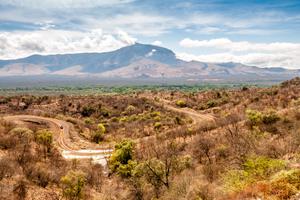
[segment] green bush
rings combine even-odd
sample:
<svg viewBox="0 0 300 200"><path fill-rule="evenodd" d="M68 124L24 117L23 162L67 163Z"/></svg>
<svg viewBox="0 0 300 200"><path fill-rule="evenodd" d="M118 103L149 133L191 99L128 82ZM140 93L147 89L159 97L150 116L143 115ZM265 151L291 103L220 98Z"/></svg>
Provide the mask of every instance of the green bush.
<svg viewBox="0 0 300 200"><path fill-rule="evenodd" d="M132 171L135 166L135 162L133 162L133 142L128 140L125 140L115 145L115 149L110 158L109 162L109 166L112 172L115 172L123 176L130 176Z"/></svg>
<svg viewBox="0 0 300 200"><path fill-rule="evenodd" d="M262 118L262 122L265 124L271 124L275 123L280 120L280 118L276 113L276 112L272 110L268 112L264 114L263 114Z"/></svg>
<svg viewBox="0 0 300 200"><path fill-rule="evenodd" d="M254 176L258 178L265 178L276 172L281 170L285 168L286 164L283 160L275 159L273 159L261 156L256 156L258 157L252 157L247 159L243 165L244 170Z"/></svg>
<svg viewBox="0 0 300 200"><path fill-rule="evenodd" d="M45 159L47 157L47 153L49 153L52 146L53 139L53 135L52 132L45 129L37 131L36 139L39 144L43 145L44 149L44 155Z"/></svg>
<svg viewBox="0 0 300 200"><path fill-rule="evenodd" d="M86 180L85 174L81 171L69 171L66 175L61 178L61 185L63 193L63 196L67 199L73 200L76 199L82 199L83 197L83 190Z"/></svg>
<svg viewBox="0 0 300 200"><path fill-rule="evenodd" d="M92 133L91 137L93 142L98 143L99 143L104 139L104 135L106 131L106 129L104 125L104 124L101 123L97 125L98 128L99 129L93 132Z"/></svg>
<svg viewBox="0 0 300 200"><path fill-rule="evenodd" d="M273 174L285 168L286 167L286 163L282 160L274 159L269 158L260 156L255 156L257 157L251 157L246 160L242 165L242 169L238 170L230 170L226 173L225 174L223 178L224 183L224 187L227 191L234 192L240 191L249 185L259 180L264 180L271 176Z"/></svg>
<svg viewBox="0 0 300 200"><path fill-rule="evenodd" d="M93 119L89 118L85 118L87 119L84 119L84 123L88 125L94 124L95 123Z"/></svg>
<svg viewBox="0 0 300 200"><path fill-rule="evenodd" d="M251 123L252 125L256 125L262 122L262 123L267 124L272 124L280 120L280 118L276 113L276 112L272 110L267 112L268 113L262 113L258 111L254 110L252 110L248 109L247 111L246 109L246 115L248 119Z"/></svg>
<svg viewBox="0 0 300 200"><path fill-rule="evenodd" d="M247 118L250 122L252 125L256 125L262 121L262 113L258 111L249 109L247 111L246 109L246 114Z"/></svg>
<svg viewBox="0 0 300 200"><path fill-rule="evenodd" d="M98 125L98 130L102 133L104 134L106 132L106 128L105 128L104 124L100 123Z"/></svg>
<svg viewBox="0 0 300 200"><path fill-rule="evenodd" d="M150 116L153 117L160 117L161 115L162 114L158 111L154 111L150 113Z"/></svg>
<svg viewBox="0 0 300 200"><path fill-rule="evenodd" d="M159 129L163 126L162 125L160 122L155 122L154 125L154 129L158 130Z"/></svg>
<svg viewBox="0 0 300 200"><path fill-rule="evenodd" d="M185 101L183 100L180 100L176 101L176 104L177 106L183 108L181 107L186 107L187 105Z"/></svg>

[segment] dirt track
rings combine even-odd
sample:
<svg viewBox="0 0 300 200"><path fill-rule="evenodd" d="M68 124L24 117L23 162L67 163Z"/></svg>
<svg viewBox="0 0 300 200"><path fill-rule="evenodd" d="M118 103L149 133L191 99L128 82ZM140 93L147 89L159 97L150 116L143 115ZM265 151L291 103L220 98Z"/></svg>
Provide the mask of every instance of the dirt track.
<svg viewBox="0 0 300 200"><path fill-rule="evenodd" d="M38 123L43 122L48 124L51 131L59 134L55 134L54 139L56 144L61 151L63 156L67 159L93 159L94 162L101 164L106 168L107 163L106 158L109 156L113 149L108 147L95 146L95 145L90 143L85 140L81 139L79 140L85 145L82 148L82 144L72 143L70 139L70 132L73 125L65 121L52 118L47 118L38 116L28 115L16 115L14 116L7 116L3 118L8 121L21 122L34 122Z"/></svg>
<svg viewBox="0 0 300 200"><path fill-rule="evenodd" d="M84 139L80 138L78 134L75 135L77 141L75 142L71 140L71 132L73 125L65 121L57 119L38 116L28 115L17 115L13 116L7 116L3 118L8 121L21 122L32 122L39 123L43 122L48 124L50 130L56 133L54 139L55 143L61 151L63 156L67 159L93 159L94 162L102 164L105 167L107 167L107 162L106 158L110 155L113 150L111 147L107 146L106 147L93 144ZM167 100L162 100L163 106L167 109L176 112L181 113L191 118L193 122L189 125L193 128L198 128L202 126L206 126L209 124L214 124L215 120L213 116L209 114L202 114L191 109L187 108L179 108L172 106Z"/></svg>

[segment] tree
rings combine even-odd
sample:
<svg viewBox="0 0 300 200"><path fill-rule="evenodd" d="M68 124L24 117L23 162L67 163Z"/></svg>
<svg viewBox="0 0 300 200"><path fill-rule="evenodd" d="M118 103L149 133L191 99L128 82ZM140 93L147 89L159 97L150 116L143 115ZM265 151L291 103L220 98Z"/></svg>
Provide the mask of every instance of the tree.
<svg viewBox="0 0 300 200"><path fill-rule="evenodd" d="M37 135L36 138L37 142L43 146L44 154L46 160L47 157L47 153L49 153L52 146L53 139L53 135L52 132L49 131L45 129L37 131Z"/></svg>
<svg viewBox="0 0 300 200"><path fill-rule="evenodd" d="M151 184L154 188L155 194L158 199L162 185L168 188L170 187L171 177L177 173L178 173L187 167L190 161L190 157L184 157L180 155L181 151L183 150L183 146L178 144L173 141L163 144L157 144L157 142L152 144L148 144L148 145L143 153L142 158L143 161L139 163L139 164L135 169L134 174L139 174L145 178L147 182Z"/></svg>
<svg viewBox="0 0 300 200"><path fill-rule="evenodd" d="M66 175L61 178L61 184L63 195L66 198L70 200L78 200L83 198L83 189L85 185L86 179L85 174L81 171L76 171L70 170Z"/></svg>
<svg viewBox="0 0 300 200"><path fill-rule="evenodd" d="M211 152L215 145L213 140L208 137L198 137L195 141L193 145L193 154L199 158L201 164L203 157L206 157L210 165L212 163L211 154Z"/></svg>

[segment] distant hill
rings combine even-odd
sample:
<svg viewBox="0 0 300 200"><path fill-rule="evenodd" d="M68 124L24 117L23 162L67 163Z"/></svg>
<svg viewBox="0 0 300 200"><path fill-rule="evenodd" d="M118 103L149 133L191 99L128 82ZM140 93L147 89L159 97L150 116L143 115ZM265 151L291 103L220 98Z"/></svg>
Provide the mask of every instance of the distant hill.
<svg viewBox="0 0 300 200"><path fill-rule="evenodd" d="M300 70L290 70L282 68L261 68L253 66L249 66L238 63L207 63L195 61L187 62L176 58L175 53L168 49L157 46L137 43L111 52L99 53L84 53L70 54L46 55L34 55L24 58L12 60L0 60L0 76L44 76L42 75L83 77L85 76L103 78L138 78L142 79L161 78L174 78L197 79L209 78L226 79L233 77L252 77L259 80L262 77L283 77L283 79L300 75Z"/></svg>

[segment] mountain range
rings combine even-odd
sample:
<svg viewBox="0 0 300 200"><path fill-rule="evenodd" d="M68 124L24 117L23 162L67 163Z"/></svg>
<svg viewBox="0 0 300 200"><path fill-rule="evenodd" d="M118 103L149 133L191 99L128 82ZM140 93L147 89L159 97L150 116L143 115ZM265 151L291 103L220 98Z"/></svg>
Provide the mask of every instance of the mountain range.
<svg viewBox="0 0 300 200"><path fill-rule="evenodd" d="M284 77L283 79L300 75L300 70L290 70L283 68L261 68L254 66L249 66L238 63L209 63L194 61L189 62L178 59L173 51L162 47L151 45L136 43L132 45L124 47L114 51L102 53L83 53L69 54L47 55L34 55L20 59L8 60L0 60L0 77L19 76L41 76L45 75L58 76L88 77L107 78L122 78L126 79L139 78L144 79L159 78L170 79L174 78L197 79L209 78L226 79L232 77L252 77L258 79L265 77Z"/></svg>

